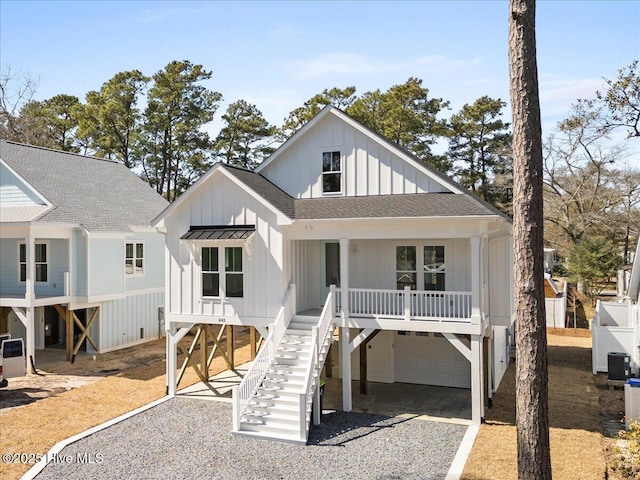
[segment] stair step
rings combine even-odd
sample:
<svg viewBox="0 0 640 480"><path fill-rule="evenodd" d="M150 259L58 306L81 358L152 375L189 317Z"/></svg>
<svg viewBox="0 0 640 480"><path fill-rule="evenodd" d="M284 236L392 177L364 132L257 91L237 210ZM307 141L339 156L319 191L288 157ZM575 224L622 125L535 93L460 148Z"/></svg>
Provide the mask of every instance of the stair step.
<svg viewBox="0 0 640 480"><path fill-rule="evenodd" d="M301 315L297 314L292 316L291 321L292 322L306 323L314 325L317 325L320 319L320 316L308 315Z"/></svg>
<svg viewBox="0 0 640 480"><path fill-rule="evenodd" d="M266 412L264 413L244 413L242 416L241 423L245 422L252 425L263 425L268 426L283 427L285 428L289 426L296 427L299 425L300 419L297 411L292 414L267 412Z"/></svg>
<svg viewBox="0 0 640 480"><path fill-rule="evenodd" d="M278 364L274 363L267 371L267 373L281 374L285 373L288 374L301 375L305 375L307 370L306 366L300 365L282 364Z"/></svg>
<svg viewBox="0 0 640 480"><path fill-rule="evenodd" d="M297 425L291 428L284 426L280 426L259 424L252 424L241 422L240 425L240 433L245 432L255 432L260 434L260 436L268 438L277 439L282 436L285 440L288 438L292 440L299 437L299 426Z"/></svg>

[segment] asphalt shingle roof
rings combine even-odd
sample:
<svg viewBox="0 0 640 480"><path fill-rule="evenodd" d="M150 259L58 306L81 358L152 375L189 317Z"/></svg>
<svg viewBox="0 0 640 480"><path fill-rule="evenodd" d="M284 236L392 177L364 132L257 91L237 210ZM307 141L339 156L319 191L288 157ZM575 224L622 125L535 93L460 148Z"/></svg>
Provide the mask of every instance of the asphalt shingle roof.
<svg viewBox="0 0 640 480"><path fill-rule="evenodd" d="M118 162L0 140L0 158L51 203L56 207L37 220L39 222L50 222L80 224L90 231L129 231L129 225L147 226L169 203L126 167Z"/></svg>
<svg viewBox="0 0 640 480"><path fill-rule="evenodd" d="M291 219L326 219L371 218L423 217L488 216L499 216L509 218L489 204L471 194L435 193L403 194L348 197L329 197L306 199L295 199L258 173L240 168L223 165L236 177Z"/></svg>

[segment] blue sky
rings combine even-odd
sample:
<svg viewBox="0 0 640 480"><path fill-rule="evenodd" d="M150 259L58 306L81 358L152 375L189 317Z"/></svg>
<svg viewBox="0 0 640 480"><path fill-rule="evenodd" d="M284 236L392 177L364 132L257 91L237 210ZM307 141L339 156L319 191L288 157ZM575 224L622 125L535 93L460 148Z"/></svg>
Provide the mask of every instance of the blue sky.
<svg viewBox="0 0 640 480"><path fill-rule="evenodd" d="M411 75L422 79L431 95L449 100L454 111L485 94L508 101L507 28L508 1L314 2L256 2L50 1L0 0L0 60L3 66L39 78L38 100L65 93L83 97L87 91L97 89L117 72L136 68L150 76L171 61L187 59L214 72L206 87L221 92L225 99L210 130L215 133L227 104L241 98L256 104L270 122L279 125L288 113L323 88L356 86L359 93L405 82ZM537 12L538 62L544 132L549 133L577 98L591 97L603 84L602 77L614 78L619 69L640 58L640 1L550 1L538 1Z"/></svg>

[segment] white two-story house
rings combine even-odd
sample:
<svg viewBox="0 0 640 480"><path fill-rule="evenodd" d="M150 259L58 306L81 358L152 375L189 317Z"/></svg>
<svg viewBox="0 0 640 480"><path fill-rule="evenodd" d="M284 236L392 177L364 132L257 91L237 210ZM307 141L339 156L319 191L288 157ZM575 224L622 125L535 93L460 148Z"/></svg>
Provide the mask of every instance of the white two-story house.
<svg viewBox="0 0 640 480"><path fill-rule="evenodd" d="M104 352L156 338L159 334L158 307L164 304L164 237L149 225L151 220L167 206L167 202L126 167L118 162L0 140L0 332L25 339L27 354L37 364L36 349L66 349L67 360L73 360L78 351Z"/></svg>
<svg viewBox="0 0 640 480"><path fill-rule="evenodd" d="M481 423L488 397L495 391L509 362L508 337L512 322L512 220L425 163L333 107L326 107L253 172L218 163L155 220L155 224L166 236L166 313L168 341L169 392L175 393L176 343L196 324L255 325L267 340L234 397L234 430L236 434L304 442L307 438L313 397L318 397L319 374L335 329L339 327L339 359L345 412L352 410L352 380L358 378L360 361L366 361L368 381L439 385L472 390L472 422ZM371 338L365 359L359 359L358 347Z"/></svg>

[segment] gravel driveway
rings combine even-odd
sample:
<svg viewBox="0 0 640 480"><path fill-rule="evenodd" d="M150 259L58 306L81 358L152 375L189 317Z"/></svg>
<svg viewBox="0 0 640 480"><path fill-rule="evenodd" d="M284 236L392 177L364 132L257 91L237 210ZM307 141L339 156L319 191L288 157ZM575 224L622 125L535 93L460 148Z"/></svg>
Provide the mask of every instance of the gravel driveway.
<svg viewBox="0 0 640 480"><path fill-rule="evenodd" d="M467 428L463 425L428 421L412 417L392 417L369 414L336 412L323 415L322 425L313 429L307 446L286 444L233 437L231 433L232 408L230 404L196 399L175 398L69 445L58 456L59 464L49 463L36 479L155 479L180 478L264 479L444 479Z"/></svg>

